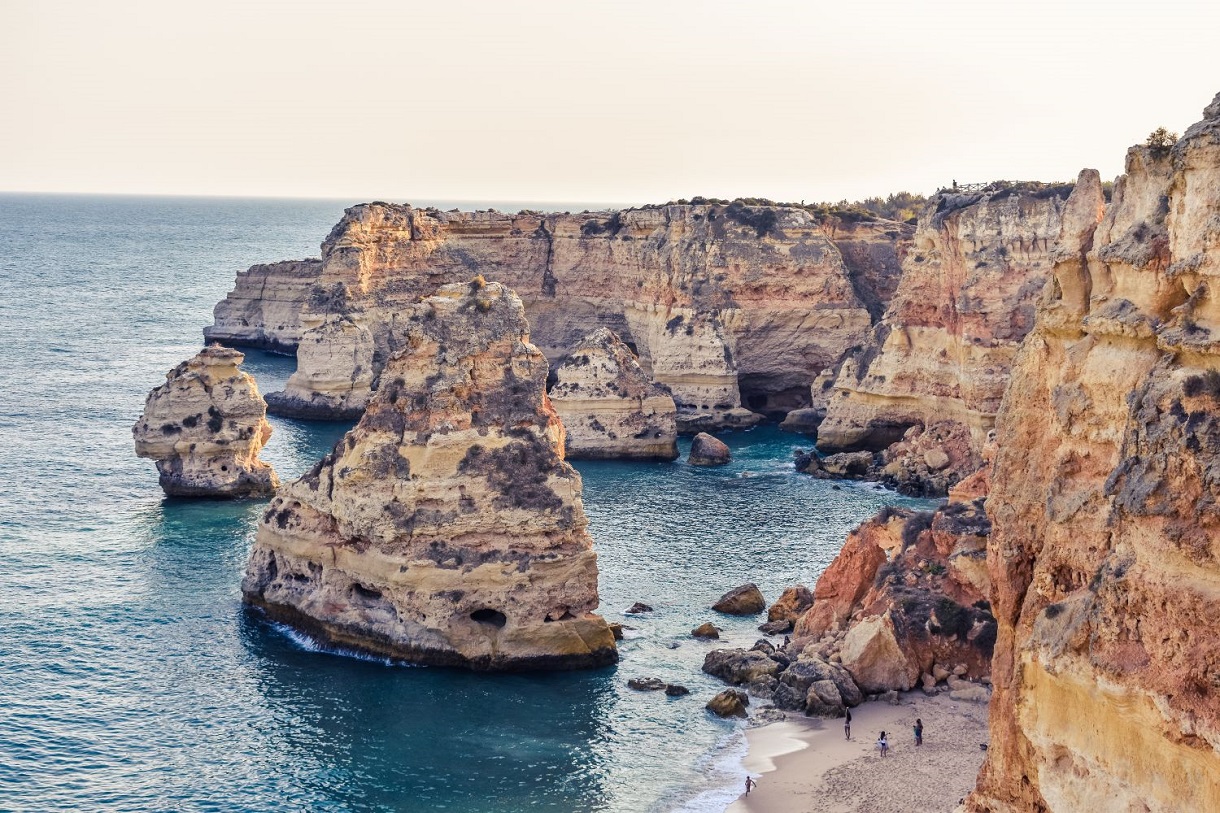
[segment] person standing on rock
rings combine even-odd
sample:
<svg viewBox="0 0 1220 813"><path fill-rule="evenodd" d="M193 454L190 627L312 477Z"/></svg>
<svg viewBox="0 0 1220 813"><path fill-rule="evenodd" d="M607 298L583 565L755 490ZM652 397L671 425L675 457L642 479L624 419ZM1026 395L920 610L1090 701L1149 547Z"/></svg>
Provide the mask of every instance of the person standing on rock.
<svg viewBox="0 0 1220 813"><path fill-rule="evenodd" d="M913 727L915 742L915 746L921 746L923 737L923 726L921 718L917 718Z"/></svg>
<svg viewBox="0 0 1220 813"><path fill-rule="evenodd" d="M845 709L844 731L845 731L845 739L850 740L850 730L852 718L850 709Z"/></svg>

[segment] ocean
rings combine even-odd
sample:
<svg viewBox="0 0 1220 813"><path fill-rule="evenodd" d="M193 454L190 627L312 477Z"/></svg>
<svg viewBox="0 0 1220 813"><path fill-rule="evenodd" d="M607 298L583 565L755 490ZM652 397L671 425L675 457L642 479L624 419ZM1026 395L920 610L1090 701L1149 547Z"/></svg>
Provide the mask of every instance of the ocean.
<svg viewBox="0 0 1220 813"><path fill-rule="evenodd" d="M201 330L239 271L254 263L311 256L347 204L337 201L0 195L0 483L0 811L603 811L621 813L720 811L739 794L745 745L739 723L714 719L702 706L723 684L699 672L704 654L714 647L752 645L759 620L720 617L708 608L721 593L745 581L757 582L770 602L789 584L813 584L851 528L886 504L915 503L872 485L822 482L793 472L792 452L809 441L768 427L723 435L735 457L727 467L707 470L676 463L577 462L600 565L601 613L630 626L618 666L588 672L500 675L398 665L326 650L243 609L238 588L262 502L181 501L163 497L152 462L134 457L130 430L150 389L201 346ZM304 472L349 426L270 418L275 431L263 455L287 481ZM249 350L245 365L266 393L280 388L294 366L289 358ZM692 689L686 698L631 691L625 683L636 676L656 676ZM697 642L688 632L708 619L725 628L721 642ZM493 203L438 201L442 207L518 209ZM644 617L622 615L637 600L656 607ZM529 208L585 209L589 204L529 204Z"/></svg>

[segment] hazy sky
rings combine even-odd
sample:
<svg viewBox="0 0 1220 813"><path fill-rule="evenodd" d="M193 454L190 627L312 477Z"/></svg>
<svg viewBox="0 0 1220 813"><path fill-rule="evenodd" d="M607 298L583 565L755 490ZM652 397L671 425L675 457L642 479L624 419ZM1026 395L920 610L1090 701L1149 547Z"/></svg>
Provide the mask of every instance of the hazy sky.
<svg viewBox="0 0 1220 813"><path fill-rule="evenodd" d="M1126 148L1160 124L1181 132L1220 89L1220 1L996 2L689 0L341 2L0 0L0 190L306 196L350 198L653 202L697 195L833 200L993 179L1069 180L1085 165L1116 176Z"/></svg>

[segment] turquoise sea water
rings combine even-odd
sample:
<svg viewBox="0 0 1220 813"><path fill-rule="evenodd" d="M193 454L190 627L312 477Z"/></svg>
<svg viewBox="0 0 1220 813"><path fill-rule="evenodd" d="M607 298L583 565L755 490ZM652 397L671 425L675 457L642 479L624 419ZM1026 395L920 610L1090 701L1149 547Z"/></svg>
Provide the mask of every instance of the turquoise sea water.
<svg viewBox="0 0 1220 813"><path fill-rule="evenodd" d="M771 600L789 583L813 583L851 527L897 496L869 486L827 483L794 474L790 455L803 439L766 428L726 436L736 456L732 465L711 471L675 464L580 463L587 512L600 558L602 613L632 625L618 666L584 673L497 675L398 666L326 652L242 610L239 583L260 503L164 500L152 464L133 457L130 431L147 393L173 365L195 353L213 304L230 289L235 272L253 263L317 254L317 244L343 212L340 202L0 196L0 450L0 810L430 811L720 811L737 793L744 744L737 725L713 719L701 707L721 685L698 671L709 645L689 638L689 629L709 619L726 628L724 645L750 645L759 619L718 618L707 607L726 589L753 579ZM275 432L265 454L286 480L306 470L348 427L272 418ZM246 365L265 391L278 389L293 367L290 359L250 351ZM677 699L626 689L627 678L650 675L687 685L693 694ZM648 616L626 619L621 612L638 599L657 608Z"/></svg>

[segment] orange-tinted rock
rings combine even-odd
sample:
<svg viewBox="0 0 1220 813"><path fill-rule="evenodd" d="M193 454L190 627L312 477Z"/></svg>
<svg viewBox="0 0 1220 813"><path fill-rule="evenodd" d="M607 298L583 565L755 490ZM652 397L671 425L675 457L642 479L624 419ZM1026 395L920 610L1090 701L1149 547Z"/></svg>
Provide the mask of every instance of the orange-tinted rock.
<svg viewBox="0 0 1220 813"><path fill-rule="evenodd" d="M727 592L714 604L712 610L732 615L752 615L763 611L766 607L765 599L757 586L752 583L747 583Z"/></svg>
<svg viewBox="0 0 1220 813"><path fill-rule="evenodd" d="M1062 253L1040 308L1037 325L1023 346L997 426L997 444L988 509L995 525L987 553L999 630L994 663L990 750L968 809L990 813L1096 810L1199 811L1220 809L1220 514L1220 100L1220 95L1172 149L1133 147L1100 222L1101 190L1096 172L1082 172L1065 223Z"/></svg>
<svg viewBox="0 0 1220 813"><path fill-rule="evenodd" d="M833 562L819 578L813 592L813 605L796 621L793 634L798 638L809 636L819 637L829 630L841 628L848 620L860 601L873 586L878 570L887 560L885 547L877 542L876 536L891 534L888 523L872 521L861 526L851 533Z"/></svg>
<svg viewBox="0 0 1220 813"><path fill-rule="evenodd" d="M813 604L813 595L807 586L797 585L785 589L778 600L768 609L768 621L794 621L807 610Z"/></svg>

